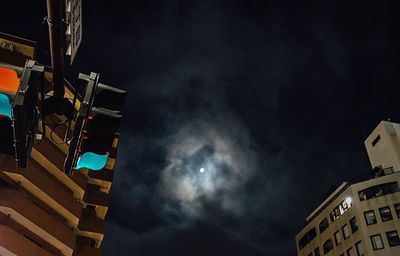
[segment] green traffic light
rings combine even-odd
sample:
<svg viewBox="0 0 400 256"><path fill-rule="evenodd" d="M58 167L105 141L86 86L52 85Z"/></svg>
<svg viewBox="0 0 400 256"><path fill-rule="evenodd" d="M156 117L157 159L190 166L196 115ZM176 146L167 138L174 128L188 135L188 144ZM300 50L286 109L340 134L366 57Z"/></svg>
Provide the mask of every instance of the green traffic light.
<svg viewBox="0 0 400 256"><path fill-rule="evenodd" d="M0 94L0 115L2 115L10 118L11 120L12 118L12 107L10 102L8 96L4 94Z"/></svg>
<svg viewBox="0 0 400 256"><path fill-rule="evenodd" d="M78 170L82 168L86 168L92 170L99 170L103 169L106 165L108 158L109 154L101 155L90 152L86 152L80 157L79 157L76 168Z"/></svg>

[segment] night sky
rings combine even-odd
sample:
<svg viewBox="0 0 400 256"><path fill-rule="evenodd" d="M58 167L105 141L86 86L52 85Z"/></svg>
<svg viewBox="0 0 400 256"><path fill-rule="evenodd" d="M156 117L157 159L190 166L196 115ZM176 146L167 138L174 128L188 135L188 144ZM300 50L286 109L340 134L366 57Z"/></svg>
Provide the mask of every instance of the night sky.
<svg viewBox="0 0 400 256"><path fill-rule="evenodd" d="M295 255L295 235L303 226L305 218L322 200L331 187L370 170L369 162L362 142L381 120L400 121L399 8L390 1L314 1L162 0L132 1L83 1L83 41L73 66L66 66L67 78L75 85L78 73L100 72L102 82L128 90L121 133L121 138L103 249L104 255L127 255L144 256L167 255L227 255L232 256ZM47 25L41 25L46 14L45 1L25 1L2 1L0 20L0 31L39 41L38 61L49 64Z"/></svg>

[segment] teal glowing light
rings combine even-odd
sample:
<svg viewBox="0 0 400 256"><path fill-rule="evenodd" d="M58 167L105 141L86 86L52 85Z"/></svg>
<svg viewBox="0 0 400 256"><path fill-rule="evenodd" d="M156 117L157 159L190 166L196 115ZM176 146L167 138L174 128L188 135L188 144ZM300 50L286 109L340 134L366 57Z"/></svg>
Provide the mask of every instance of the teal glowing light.
<svg viewBox="0 0 400 256"><path fill-rule="evenodd" d="M11 120L12 116L12 107L10 102L8 96L4 94L0 94L0 115L6 116L10 118Z"/></svg>
<svg viewBox="0 0 400 256"><path fill-rule="evenodd" d="M105 167L109 154L101 155L90 152L86 152L80 157L79 157L76 168L78 170L82 168L87 168L91 170L100 170Z"/></svg>

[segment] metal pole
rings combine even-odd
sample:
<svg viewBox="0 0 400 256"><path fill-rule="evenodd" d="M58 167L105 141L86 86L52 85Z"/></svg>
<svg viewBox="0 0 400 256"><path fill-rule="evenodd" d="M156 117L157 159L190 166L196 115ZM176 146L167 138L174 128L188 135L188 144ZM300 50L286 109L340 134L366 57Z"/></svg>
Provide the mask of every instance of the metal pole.
<svg viewBox="0 0 400 256"><path fill-rule="evenodd" d="M49 36L51 57L51 61L53 72L54 96L60 99L64 98L64 38L65 36L64 25L62 17L63 9L62 5L61 0L46 0L47 4L47 11L48 15L47 19L49 27ZM61 100L59 106L56 107L62 110L62 103Z"/></svg>

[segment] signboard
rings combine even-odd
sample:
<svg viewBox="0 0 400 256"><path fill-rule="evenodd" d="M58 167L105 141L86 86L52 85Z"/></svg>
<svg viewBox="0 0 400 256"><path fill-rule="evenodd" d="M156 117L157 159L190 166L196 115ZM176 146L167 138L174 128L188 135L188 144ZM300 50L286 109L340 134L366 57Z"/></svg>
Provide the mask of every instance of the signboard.
<svg viewBox="0 0 400 256"><path fill-rule="evenodd" d="M66 33L67 38L68 42L68 46L66 54L70 56L70 62L72 66L72 64L82 39L82 0L66 0L66 15L68 26Z"/></svg>

